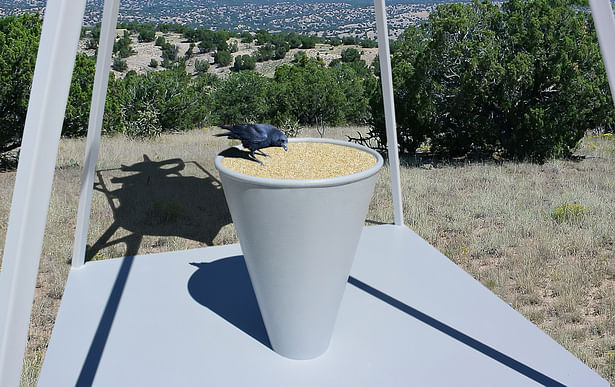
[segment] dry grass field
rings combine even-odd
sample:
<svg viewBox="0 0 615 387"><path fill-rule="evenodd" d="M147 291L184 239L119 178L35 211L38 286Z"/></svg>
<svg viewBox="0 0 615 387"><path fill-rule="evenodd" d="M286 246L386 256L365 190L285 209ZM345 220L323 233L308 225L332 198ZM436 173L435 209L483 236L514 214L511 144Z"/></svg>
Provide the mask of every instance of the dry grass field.
<svg viewBox="0 0 615 387"><path fill-rule="evenodd" d="M540 164L505 162L442 163L434 160L406 160L402 168L405 218L406 224L609 381L615 384L615 139L605 134L585 137L579 153L590 157L578 160L555 160ZM99 260L132 254L186 249L237 241L213 163L214 156L231 144L228 140L212 136L215 130L206 128L187 133L166 135L150 140L133 140L122 137L103 138L95 188L88 241L87 259ZM67 139L61 141L31 321L22 385L35 385L70 266L84 139ZM392 223L392 207L387 170L382 170L366 224ZM0 241L4 241L15 172L0 172ZM343 138L361 128L327 128L326 137ZM315 130L304 129L300 136L318 136Z"/></svg>

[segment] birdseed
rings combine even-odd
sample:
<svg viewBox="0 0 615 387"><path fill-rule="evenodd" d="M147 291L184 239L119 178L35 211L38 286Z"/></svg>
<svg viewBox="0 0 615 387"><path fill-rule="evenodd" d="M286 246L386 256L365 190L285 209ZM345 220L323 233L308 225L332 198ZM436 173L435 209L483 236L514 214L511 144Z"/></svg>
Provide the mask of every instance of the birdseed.
<svg viewBox="0 0 615 387"><path fill-rule="evenodd" d="M354 174L368 169L376 164L377 160L375 156L367 152L353 147L323 142L290 142L288 146L288 151L278 147L265 148L264 150L270 157L260 155L256 152L258 159L262 161L264 165L244 158L226 157L222 158L222 165L234 171L251 176L279 179L319 179Z"/></svg>

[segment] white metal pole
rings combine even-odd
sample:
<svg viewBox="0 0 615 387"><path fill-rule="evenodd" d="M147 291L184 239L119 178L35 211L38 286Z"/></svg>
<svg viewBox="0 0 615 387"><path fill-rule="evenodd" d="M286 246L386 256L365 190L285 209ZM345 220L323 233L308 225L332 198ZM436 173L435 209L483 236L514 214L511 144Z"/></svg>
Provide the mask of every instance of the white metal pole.
<svg viewBox="0 0 615 387"><path fill-rule="evenodd" d="M378 40L378 47L385 117L387 138L388 155L390 170L394 211L394 221L396 225L403 225L403 211L398 148L393 90L392 73L390 58L389 42L385 1L383 0L374 0Z"/></svg>
<svg viewBox="0 0 615 387"><path fill-rule="evenodd" d="M0 387L19 386L22 365L43 239L60 135L65 112L86 0L48 0L46 8L26 119L6 238L2 270L0 274Z"/></svg>
<svg viewBox="0 0 615 387"><path fill-rule="evenodd" d="M72 263L73 268L80 268L84 263L94 181L94 174L99 152L101 133L110 68L113 45L115 38L119 4L120 0L105 0L101 29L93 90L84 160L84 168L82 172L77 220L73 250Z"/></svg>
<svg viewBox="0 0 615 387"><path fill-rule="evenodd" d="M615 104L615 20L611 4L609 0L590 0L591 13L595 24L600 47L608 78L612 97Z"/></svg>

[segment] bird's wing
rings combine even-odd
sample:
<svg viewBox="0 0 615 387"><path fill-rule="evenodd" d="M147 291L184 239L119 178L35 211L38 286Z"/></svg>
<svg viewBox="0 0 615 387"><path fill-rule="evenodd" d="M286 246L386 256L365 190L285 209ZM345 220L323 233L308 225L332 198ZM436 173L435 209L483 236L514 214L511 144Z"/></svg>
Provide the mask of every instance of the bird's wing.
<svg viewBox="0 0 615 387"><path fill-rule="evenodd" d="M244 147L254 150L269 146L271 141L270 138L273 126L266 124L235 124L237 125L230 126L222 125L223 128L230 130L229 132L218 134L218 136L227 136L228 138L241 140Z"/></svg>
<svg viewBox="0 0 615 387"><path fill-rule="evenodd" d="M233 132L242 142L243 146L251 150L256 150L268 146L268 138L266 132L261 128L257 125L253 124L243 124L239 125L235 125L235 129Z"/></svg>
<svg viewBox="0 0 615 387"><path fill-rule="evenodd" d="M246 124L245 127L244 132L251 142L260 143L268 139L268 132L267 127L261 124Z"/></svg>
<svg viewBox="0 0 615 387"><path fill-rule="evenodd" d="M279 132L279 130L274 126L270 124L257 124L255 125L258 129L263 135L265 137L268 139L272 139L272 137L275 132Z"/></svg>

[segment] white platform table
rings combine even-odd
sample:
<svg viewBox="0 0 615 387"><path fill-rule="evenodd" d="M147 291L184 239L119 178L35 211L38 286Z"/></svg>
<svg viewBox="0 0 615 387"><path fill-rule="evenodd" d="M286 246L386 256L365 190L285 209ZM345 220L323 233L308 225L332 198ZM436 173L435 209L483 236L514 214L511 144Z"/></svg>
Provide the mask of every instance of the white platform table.
<svg viewBox="0 0 615 387"><path fill-rule="evenodd" d="M330 346L325 354L313 360L299 361L284 358L271 351L239 245L233 245L91 262L71 271L39 380L39 386L428 386L523 386L527 385L608 386L606 381L409 229L403 226L383 225L364 228L355 262L347 286Z"/></svg>

